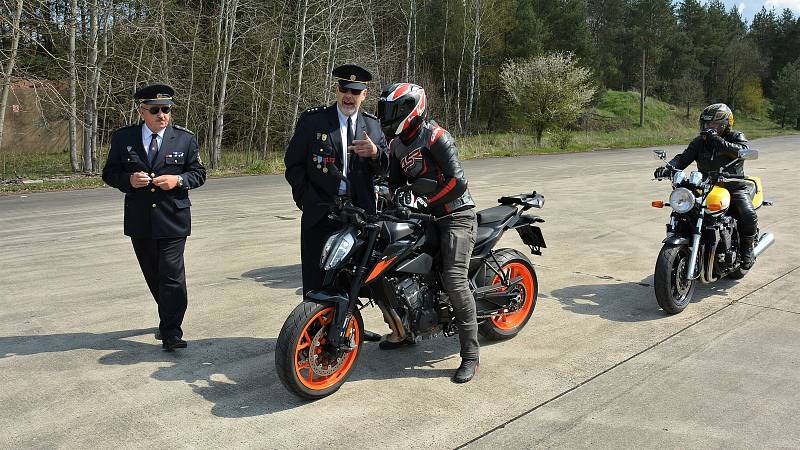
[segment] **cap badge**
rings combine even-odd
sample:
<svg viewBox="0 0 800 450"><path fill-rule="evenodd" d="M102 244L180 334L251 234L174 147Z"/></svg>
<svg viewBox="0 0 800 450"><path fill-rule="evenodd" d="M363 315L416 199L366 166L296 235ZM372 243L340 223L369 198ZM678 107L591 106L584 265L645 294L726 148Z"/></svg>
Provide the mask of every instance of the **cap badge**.
<svg viewBox="0 0 800 450"><path fill-rule="evenodd" d="M351 81L355 81L356 80L356 76L355 75L351 75L350 78Z"/></svg>

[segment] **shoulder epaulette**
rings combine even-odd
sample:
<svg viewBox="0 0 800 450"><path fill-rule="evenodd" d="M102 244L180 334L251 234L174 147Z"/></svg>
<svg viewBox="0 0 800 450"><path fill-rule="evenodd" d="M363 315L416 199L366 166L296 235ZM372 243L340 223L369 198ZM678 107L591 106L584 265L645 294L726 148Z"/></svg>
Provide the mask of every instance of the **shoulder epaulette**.
<svg viewBox="0 0 800 450"><path fill-rule="evenodd" d="M302 115L309 115L321 112L325 110L327 106L321 105L323 106L319 106L308 109L303 112Z"/></svg>
<svg viewBox="0 0 800 450"><path fill-rule="evenodd" d="M375 116L375 115L365 111L362 111L362 115L363 115L366 117L370 118L374 120L378 120L377 116Z"/></svg>
<svg viewBox="0 0 800 450"><path fill-rule="evenodd" d="M112 134L129 128L137 127L140 125L138 124L130 124L118 128L114 130L113 130Z"/></svg>
<svg viewBox="0 0 800 450"><path fill-rule="evenodd" d="M182 126L173 124L173 128L186 132L193 135L195 134L194 132Z"/></svg>

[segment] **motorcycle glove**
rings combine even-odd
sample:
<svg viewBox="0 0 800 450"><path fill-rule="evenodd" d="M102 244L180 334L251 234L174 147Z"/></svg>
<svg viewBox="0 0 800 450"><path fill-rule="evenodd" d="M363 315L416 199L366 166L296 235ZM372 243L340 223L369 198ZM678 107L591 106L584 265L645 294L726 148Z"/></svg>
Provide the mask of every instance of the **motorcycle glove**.
<svg viewBox="0 0 800 450"><path fill-rule="evenodd" d="M658 167L654 172L654 178L660 179L663 178L667 178L671 177L672 173L673 172L671 168L667 166L661 166L663 167Z"/></svg>

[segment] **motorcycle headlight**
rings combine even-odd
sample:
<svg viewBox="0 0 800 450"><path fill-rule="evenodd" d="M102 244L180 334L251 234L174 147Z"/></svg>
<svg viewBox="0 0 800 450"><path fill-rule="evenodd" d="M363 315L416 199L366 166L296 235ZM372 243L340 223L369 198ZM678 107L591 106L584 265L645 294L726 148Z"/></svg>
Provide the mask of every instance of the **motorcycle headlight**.
<svg viewBox="0 0 800 450"><path fill-rule="evenodd" d="M320 264L324 270L329 270L339 265L350 252L353 248L355 243L355 237L351 231L345 231L345 232L334 234L328 238L322 252Z"/></svg>
<svg viewBox="0 0 800 450"><path fill-rule="evenodd" d="M675 212L680 213L685 213L689 211L694 207L696 200L694 194L689 189L683 188L676 188L670 196L670 205Z"/></svg>

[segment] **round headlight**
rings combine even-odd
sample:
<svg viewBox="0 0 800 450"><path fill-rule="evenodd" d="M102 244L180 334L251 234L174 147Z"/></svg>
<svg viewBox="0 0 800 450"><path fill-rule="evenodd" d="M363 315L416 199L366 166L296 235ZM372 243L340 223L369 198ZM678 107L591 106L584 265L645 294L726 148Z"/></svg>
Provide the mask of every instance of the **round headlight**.
<svg viewBox="0 0 800 450"><path fill-rule="evenodd" d="M689 189L683 188L676 188L670 196L670 205L676 213L685 213L691 210L695 204L695 196Z"/></svg>

